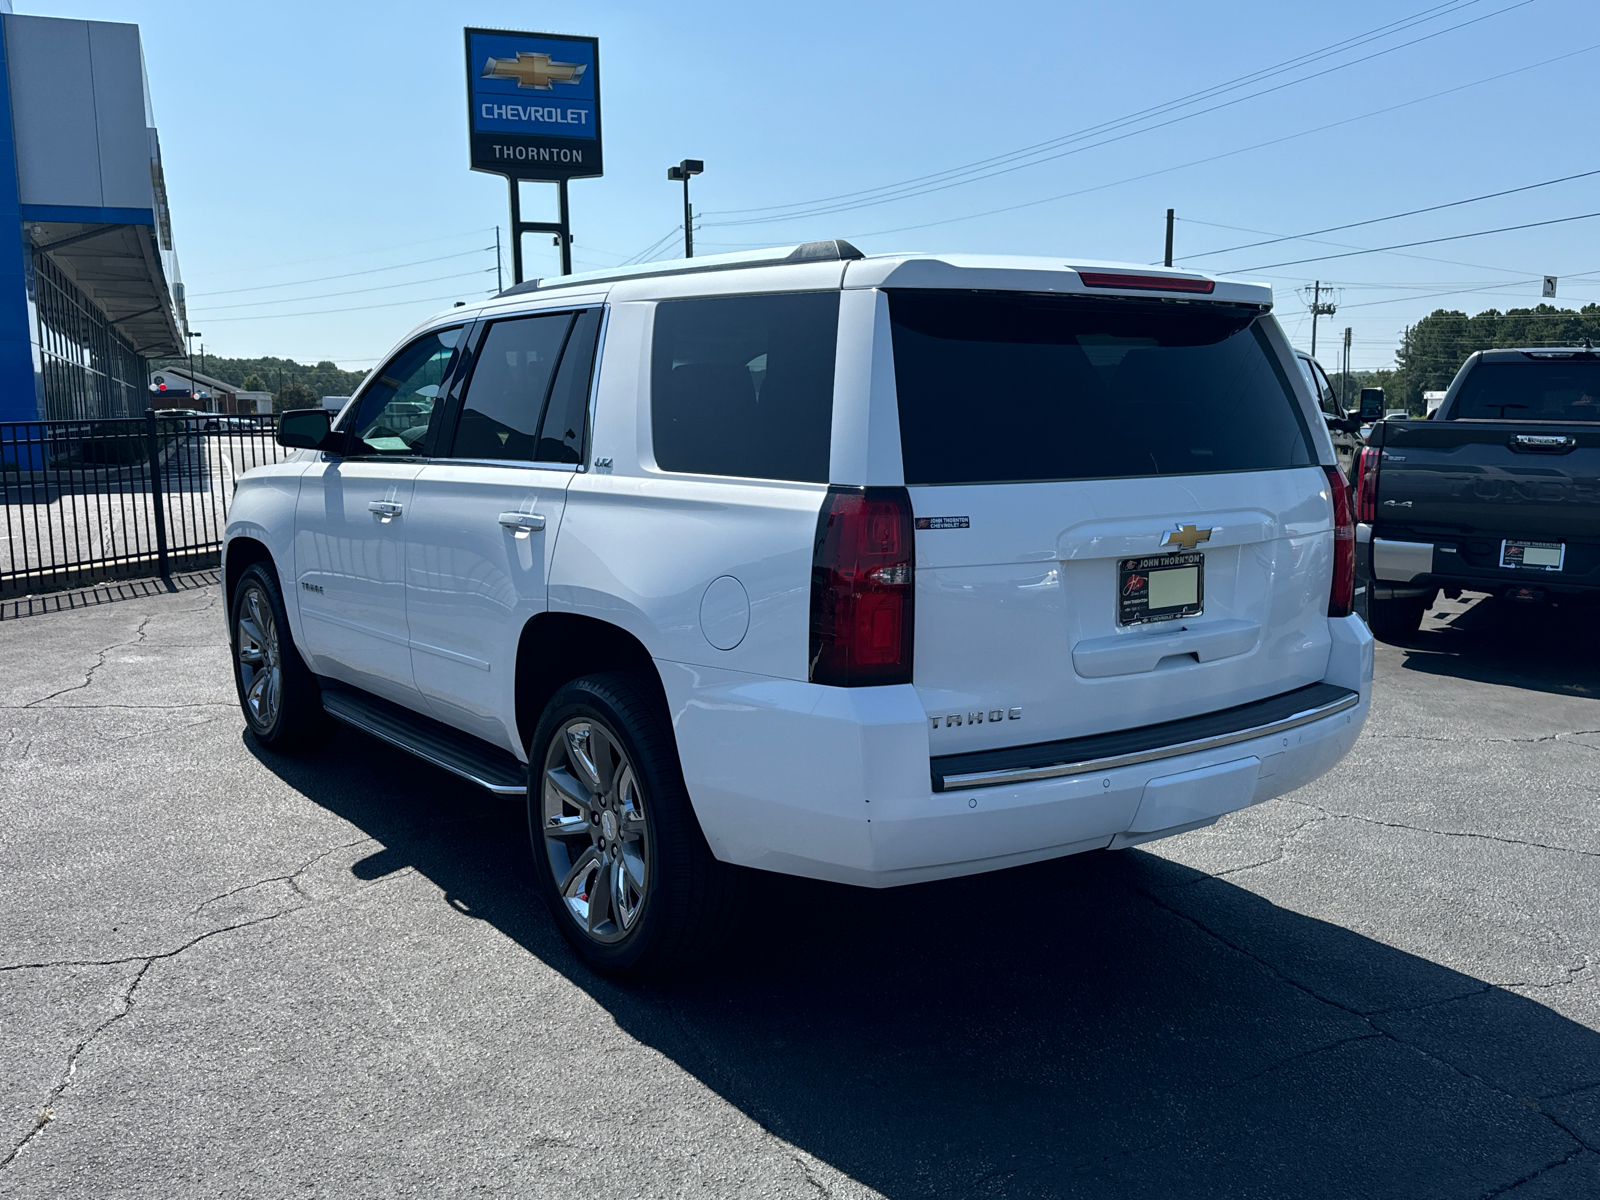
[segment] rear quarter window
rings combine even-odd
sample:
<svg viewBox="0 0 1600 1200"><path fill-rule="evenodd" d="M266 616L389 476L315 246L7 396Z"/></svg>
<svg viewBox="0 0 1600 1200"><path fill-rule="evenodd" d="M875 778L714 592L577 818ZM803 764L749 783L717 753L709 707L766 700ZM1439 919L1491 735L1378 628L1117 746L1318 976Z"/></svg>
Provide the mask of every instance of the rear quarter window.
<svg viewBox="0 0 1600 1200"><path fill-rule="evenodd" d="M685 299L659 302L655 313L652 356L651 411L654 456L664 471L824 483L828 476L839 293L826 292Z"/></svg>
<svg viewBox="0 0 1600 1200"><path fill-rule="evenodd" d="M905 479L908 484L953 484L1199 474L1304 467L1316 463L1298 401L1254 311L1133 301L1113 302L1015 294L890 290L890 305Z"/></svg>

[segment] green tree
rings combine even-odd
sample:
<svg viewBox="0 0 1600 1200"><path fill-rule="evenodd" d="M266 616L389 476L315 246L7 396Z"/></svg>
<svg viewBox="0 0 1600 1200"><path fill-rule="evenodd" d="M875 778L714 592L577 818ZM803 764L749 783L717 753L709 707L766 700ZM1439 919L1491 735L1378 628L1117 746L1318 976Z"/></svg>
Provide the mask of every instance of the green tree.
<svg viewBox="0 0 1600 1200"><path fill-rule="evenodd" d="M253 373L245 375L240 386L242 391L253 392L268 391L266 384L259 375Z"/></svg>
<svg viewBox="0 0 1600 1200"><path fill-rule="evenodd" d="M1421 398L1424 391L1445 390L1465 360L1476 351L1497 348L1578 345L1586 339L1600 342L1600 305L1590 304L1576 311L1541 303L1535 307L1501 311L1490 309L1470 317L1461 311L1438 310L1406 329L1396 353L1395 390L1387 396L1397 407L1402 401L1411 412L1420 414L1426 408Z"/></svg>
<svg viewBox="0 0 1600 1200"><path fill-rule="evenodd" d="M320 405L320 397L318 393L296 380L291 379L286 381L273 398L273 411L279 413L293 409L315 408Z"/></svg>

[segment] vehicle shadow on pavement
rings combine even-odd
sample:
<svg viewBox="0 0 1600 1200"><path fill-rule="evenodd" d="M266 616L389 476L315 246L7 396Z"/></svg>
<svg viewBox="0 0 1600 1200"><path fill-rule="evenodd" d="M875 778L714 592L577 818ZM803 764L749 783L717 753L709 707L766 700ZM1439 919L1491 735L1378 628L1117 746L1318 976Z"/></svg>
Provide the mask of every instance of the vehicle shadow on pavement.
<svg viewBox="0 0 1600 1200"><path fill-rule="evenodd" d="M1600 1035L1541 1004L1329 923L1278 907L1248 890L1140 851L1095 854L960 880L876 892L760 875L737 943L709 967L683 978L634 987L591 974L567 948L532 891L523 811L343 730L334 744L305 757L279 757L244 741L267 767L316 803L357 825L383 846L352 869L365 880L410 867L438 885L451 907L488 922L602 1004L625 1032L668 1058L777 1136L885 1196L1480 1196L1541 1173L1563 1196L1584 1191L1572 1171L1596 1172L1600 1139Z"/></svg>
<svg viewBox="0 0 1600 1200"><path fill-rule="evenodd" d="M1581 697L1600 697L1600 608L1570 603L1557 606L1521 604L1498 597L1484 597L1469 607L1445 602L1434 608L1418 634L1393 644L1405 651L1405 669L1486 683Z"/></svg>

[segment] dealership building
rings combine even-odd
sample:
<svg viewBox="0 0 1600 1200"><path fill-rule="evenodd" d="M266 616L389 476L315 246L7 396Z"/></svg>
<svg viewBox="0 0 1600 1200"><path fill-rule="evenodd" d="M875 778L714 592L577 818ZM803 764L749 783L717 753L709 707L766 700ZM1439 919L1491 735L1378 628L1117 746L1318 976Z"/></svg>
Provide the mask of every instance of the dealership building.
<svg viewBox="0 0 1600 1200"><path fill-rule="evenodd" d="M0 0L0 38L3 42L0 135L0 422L87 419L141 414L149 404L149 359L183 354L186 317L138 26L12 14L10 0Z"/></svg>

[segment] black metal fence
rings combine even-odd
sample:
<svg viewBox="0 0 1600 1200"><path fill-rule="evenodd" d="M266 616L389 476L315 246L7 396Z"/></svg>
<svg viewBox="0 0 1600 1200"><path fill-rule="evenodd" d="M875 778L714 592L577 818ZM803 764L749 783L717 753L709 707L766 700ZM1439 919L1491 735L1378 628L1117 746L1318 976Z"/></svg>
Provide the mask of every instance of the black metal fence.
<svg viewBox="0 0 1600 1200"><path fill-rule="evenodd" d="M239 476L254 467L282 460L286 452L276 445L276 416L214 414L178 417L148 410L143 418L0 423L0 597L78 587L101 580L168 573L218 563L227 514Z"/></svg>

